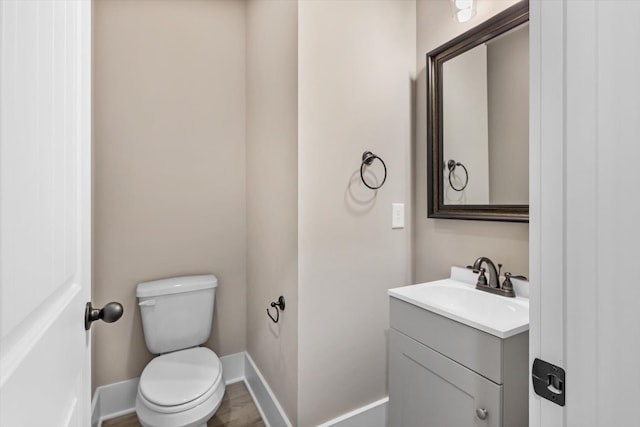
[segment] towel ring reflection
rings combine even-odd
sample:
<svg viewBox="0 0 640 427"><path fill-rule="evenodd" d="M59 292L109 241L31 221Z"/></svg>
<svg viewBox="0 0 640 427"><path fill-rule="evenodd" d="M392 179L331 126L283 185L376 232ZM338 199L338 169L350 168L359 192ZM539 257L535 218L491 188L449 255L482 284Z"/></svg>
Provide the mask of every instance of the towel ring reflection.
<svg viewBox="0 0 640 427"><path fill-rule="evenodd" d="M360 169L360 173L361 179L365 186L371 189L376 190L382 187L386 181L387 175L387 170L386 165L382 159L378 156L369 151L365 151L362 156L362 161ZM382 165L384 169L384 177L381 183L377 186L371 186L365 181L364 174L365 167L371 165L375 159L378 159Z"/></svg>
<svg viewBox="0 0 640 427"><path fill-rule="evenodd" d="M464 190L467 185L469 180L469 176L467 168L461 163L452 159L447 162L447 168L449 169L449 173L448 177L449 183L452 189L459 192ZM461 166L464 170L465 174L465 184L461 187L455 187L452 180L452 174L457 166Z"/></svg>

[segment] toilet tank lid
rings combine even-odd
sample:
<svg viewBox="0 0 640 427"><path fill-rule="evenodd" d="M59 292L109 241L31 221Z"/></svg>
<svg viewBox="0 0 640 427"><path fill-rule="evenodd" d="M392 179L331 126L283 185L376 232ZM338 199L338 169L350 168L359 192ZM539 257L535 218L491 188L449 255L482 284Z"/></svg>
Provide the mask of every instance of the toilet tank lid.
<svg viewBox="0 0 640 427"><path fill-rule="evenodd" d="M144 282L138 284L136 290L136 297L149 297L165 295L208 289L217 287L218 283L216 275L211 274L201 275L182 276Z"/></svg>

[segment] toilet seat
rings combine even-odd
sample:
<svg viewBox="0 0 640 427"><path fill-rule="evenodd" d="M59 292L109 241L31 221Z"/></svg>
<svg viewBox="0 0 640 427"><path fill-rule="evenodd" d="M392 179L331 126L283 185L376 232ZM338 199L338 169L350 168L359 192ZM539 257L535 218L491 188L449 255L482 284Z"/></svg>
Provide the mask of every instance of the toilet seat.
<svg viewBox="0 0 640 427"><path fill-rule="evenodd" d="M145 368L141 376L138 389L138 397L147 408L153 411L161 413L171 413L184 412L201 404L209 399L223 384L221 362L214 352L204 347L198 347L177 351L156 357Z"/></svg>

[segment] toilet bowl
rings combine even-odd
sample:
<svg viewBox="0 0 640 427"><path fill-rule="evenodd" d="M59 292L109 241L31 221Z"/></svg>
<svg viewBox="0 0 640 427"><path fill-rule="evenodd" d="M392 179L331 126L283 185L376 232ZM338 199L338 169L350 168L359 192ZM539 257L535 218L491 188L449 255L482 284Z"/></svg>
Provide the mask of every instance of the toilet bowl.
<svg viewBox="0 0 640 427"><path fill-rule="evenodd" d="M195 427L206 426L206 421L210 419L220 406L225 390L221 362L214 352L206 348L196 347L159 356L152 360L145 368L141 376L136 401L136 412L142 427Z"/></svg>
<svg viewBox="0 0 640 427"><path fill-rule="evenodd" d="M142 427L204 427L220 406L225 390L221 361L213 351L199 345L205 342L210 335L217 279L212 275L203 275L172 278L138 284L136 292L140 306L146 345L152 353L159 354L144 369L140 378L136 400L136 413Z"/></svg>

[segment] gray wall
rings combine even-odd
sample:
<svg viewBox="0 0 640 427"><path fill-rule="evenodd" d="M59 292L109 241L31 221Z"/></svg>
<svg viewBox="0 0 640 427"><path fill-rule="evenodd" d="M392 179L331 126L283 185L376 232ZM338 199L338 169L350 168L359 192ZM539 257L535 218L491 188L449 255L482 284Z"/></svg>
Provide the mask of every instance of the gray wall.
<svg viewBox="0 0 640 427"><path fill-rule="evenodd" d="M452 19L449 1L417 0L417 73L416 144L413 150L415 187L414 278L416 282L420 282L447 277L451 265L468 265L481 255L488 256L496 262L502 263L507 270L517 274L528 274L528 225L524 224L436 219L427 219L426 136L426 53L501 11L516 2L512 0L478 0L477 15L469 22L460 25Z"/></svg>
<svg viewBox="0 0 640 427"><path fill-rule="evenodd" d="M248 0L247 5L247 272L247 349L292 422L297 419L298 361L298 142L297 115L298 108L297 59L297 2L286 0ZM286 298L286 308L278 325L268 319L265 310L280 294Z"/></svg>
<svg viewBox="0 0 640 427"><path fill-rule="evenodd" d="M410 170L412 73L415 69L415 3L394 1L290 2L252 0L247 3L247 151L248 255L248 349L293 423L302 426L315 425L386 395L386 333L388 318L386 288L410 283L410 215L405 230L390 230L391 202L405 202L410 212ZM360 155L369 149L383 156L391 173L384 187L377 193L364 187L359 180ZM287 308L279 325L274 325L265 317L264 308L281 293L287 298Z"/></svg>
<svg viewBox="0 0 640 427"><path fill-rule="evenodd" d="M312 426L386 396L386 375L388 312L387 288L410 284L411 239L412 230L409 215L406 229L391 230L391 203L405 202L409 213L411 204L410 153L412 133L412 81L415 70L415 2L402 0L368 1L345 0L341 1L299 1L299 111L299 297L299 353L298 426ZM388 169L387 183L375 193L360 182L359 171L362 153L368 149L383 157ZM378 165L373 170L381 178Z"/></svg>
<svg viewBox="0 0 640 427"><path fill-rule="evenodd" d="M97 0L94 4L94 170L93 303L100 306L112 300L122 302L125 308L124 318L112 325L96 325L93 329L93 387L138 377L151 356L145 348L134 288L138 282L175 275L213 272L219 277L213 335L207 345L222 356L246 349L245 94L245 5L234 0L204 1Z"/></svg>

